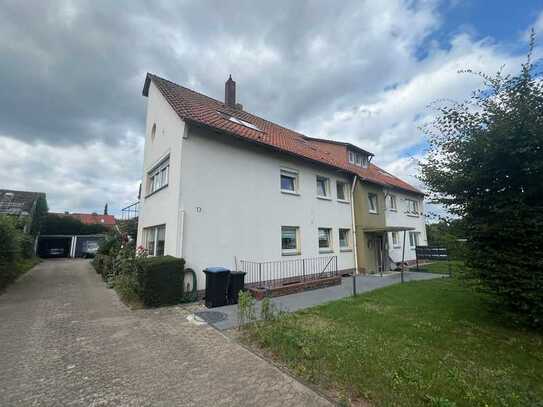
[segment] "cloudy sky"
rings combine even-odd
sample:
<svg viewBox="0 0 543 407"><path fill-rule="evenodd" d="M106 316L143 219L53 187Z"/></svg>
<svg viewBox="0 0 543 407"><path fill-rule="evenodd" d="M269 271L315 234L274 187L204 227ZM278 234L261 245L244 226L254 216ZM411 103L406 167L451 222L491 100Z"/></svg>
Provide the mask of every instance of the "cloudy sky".
<svg viewBox="0 0 543 407"><path fill-rule="evenodd" d="M538 1L492 1L467 0L403 1L390 0L318 1L156 1L60 1L0 0L0 188L46 191L51 211L101 211L106 201L114 212L136 200L142 165L145 100L141 93L146 72L152 72L221 100L224 94L224 82L230 72L237 83L238 100L251 112L311 136L349 141L377 154L374 162L412 183L417 170L416 161L426 146L419 127L432 117L433 110L427 106L438 99L463 100L479 83L475 77L456 73L460 69L468 68L493 73L502 65L515 71L527 52L527 33L532 26L540 33L539 40L543 45L543 5Z"/></svg>

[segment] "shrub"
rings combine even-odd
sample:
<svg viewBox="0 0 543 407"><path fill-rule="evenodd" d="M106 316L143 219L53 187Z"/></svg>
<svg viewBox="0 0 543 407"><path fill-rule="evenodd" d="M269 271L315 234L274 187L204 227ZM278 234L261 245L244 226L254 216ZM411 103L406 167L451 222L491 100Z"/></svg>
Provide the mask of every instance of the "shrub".
<svg viewBox="0 0 543 407"><path fill-rule="evenodd" d="M123 302L127 303L131 305L136 306L141 304L140 292L140 288L138 283L136 274L134 273L118 274L114 279L113 286L116 291Z"/></svg>
<svg viewBox="0 0 543 407"><path fill-rule="evenodd" d="M10 263L15 260L19 252L19 235L20 233L17 229L15 225L15 220L7 216L2 215L0 218L0 262L5 263Z"/></svg>
<svg viewBox="0 0 543 407"><path fill-rule="evenodd" d="M183 300L184 286L184 259L177 258L170 256L163 256L159 257L152 257L140 259L137 262L136 275L142 302L147 306L155 306L176 304Z"/></svg>
<svg viewBox="0 0 543 407"><path fill-rule="evenodd" d="M22 235L19 240L20 252L21 256L25 259L29 259L33 257L34 257L34 238L28 235Z"/></svg>
<svg viewBox="0 0 543 407"><path fill-rule="evenodd" d="M239 293L238 304L238 328L240 329L246 324L252 322L256 319L255 300L253 296L247 291L242 291Z"/></svg>

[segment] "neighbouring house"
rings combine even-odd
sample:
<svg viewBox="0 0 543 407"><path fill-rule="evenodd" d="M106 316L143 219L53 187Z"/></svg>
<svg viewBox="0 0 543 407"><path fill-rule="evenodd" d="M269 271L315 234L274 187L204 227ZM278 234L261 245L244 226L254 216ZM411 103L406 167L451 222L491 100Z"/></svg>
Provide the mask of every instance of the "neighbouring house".
<svg viewBox="0 0 543 407"><path fill-rule="evenodd" d="M106 215L94 213L75 213L66 212L62 213L52 213L53 215L70 217L79 221L86 225L100 225L104 226L108 228L114 228L117 223L115 217L112 215Z"/></svg>
<svg viewBox="0 0 543 407"><path fill-rule="evenodd" d="M38 206L38 202L41 198L44 202L46 198L46 194L41 192L19 191L14 190L0 189L0 215L8 215L16 217L22 221L23 227L25 233L30 233L32 222Z"/></svg>
<svg viewBox="0 0 543 407"><path fill-rule="evenodd" d="M309 137L248 113L236 101L236 84L230 77L225 83L225 103L148 73L143 90L147 105L143 176L139 206L138 245L143 245L150 255L158 256L167 254L185 258L188 266L197 271L199 288L205 283L203 268L219 265L238 270L241 264L287 264L276 269L288 274L289 267L316 263L314 259L332 262L340 273L362 272L370 273L392 268L401 258L403 232L408 234L403 258L407 261L415 259L414 244L426 244L422 192L371 163L373 154L353 144Z"/></svg>

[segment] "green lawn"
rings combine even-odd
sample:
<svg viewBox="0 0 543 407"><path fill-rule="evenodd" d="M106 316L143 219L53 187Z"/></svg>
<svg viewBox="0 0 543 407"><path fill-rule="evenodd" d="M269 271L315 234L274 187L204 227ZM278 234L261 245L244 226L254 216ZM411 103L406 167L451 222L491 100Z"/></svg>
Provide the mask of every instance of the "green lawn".
<svg viewBox="0 0 543 407"><path fill-rule="evenodd" d="M424 272L428 272L440 274L449 274L448 261L438 261L432 263L419 266L420 271ZM453 275L458 272L463 270L465 266L463 261L455 260L451 260L450 264ZM416 272L416 266L410 269Z"/></svg>
<svg viewBox="0 0 543 407"><path fill-rule="evenodd" d="M263 348L275 358L286 364L295 374L314 383L347 405L352 401L368 400L378 406L543 406L543 335L508 326L506 321L490 311L483 295L463 286L455 279L413 282L393 286L282 317L275 321L253 324L243 339Z"/></svg>

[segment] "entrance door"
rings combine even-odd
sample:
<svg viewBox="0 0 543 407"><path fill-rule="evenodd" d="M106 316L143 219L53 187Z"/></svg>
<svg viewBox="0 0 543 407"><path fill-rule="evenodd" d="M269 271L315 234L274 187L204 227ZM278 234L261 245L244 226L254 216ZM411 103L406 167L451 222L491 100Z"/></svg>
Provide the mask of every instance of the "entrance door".
<svg viewBox="0 0 543 407"><path fill-rule="evenodd" d="M368 245L368 273L380 273L384 271L384 256L383 241L383 237L380 235L370 234L367 239Z"/></svg>

